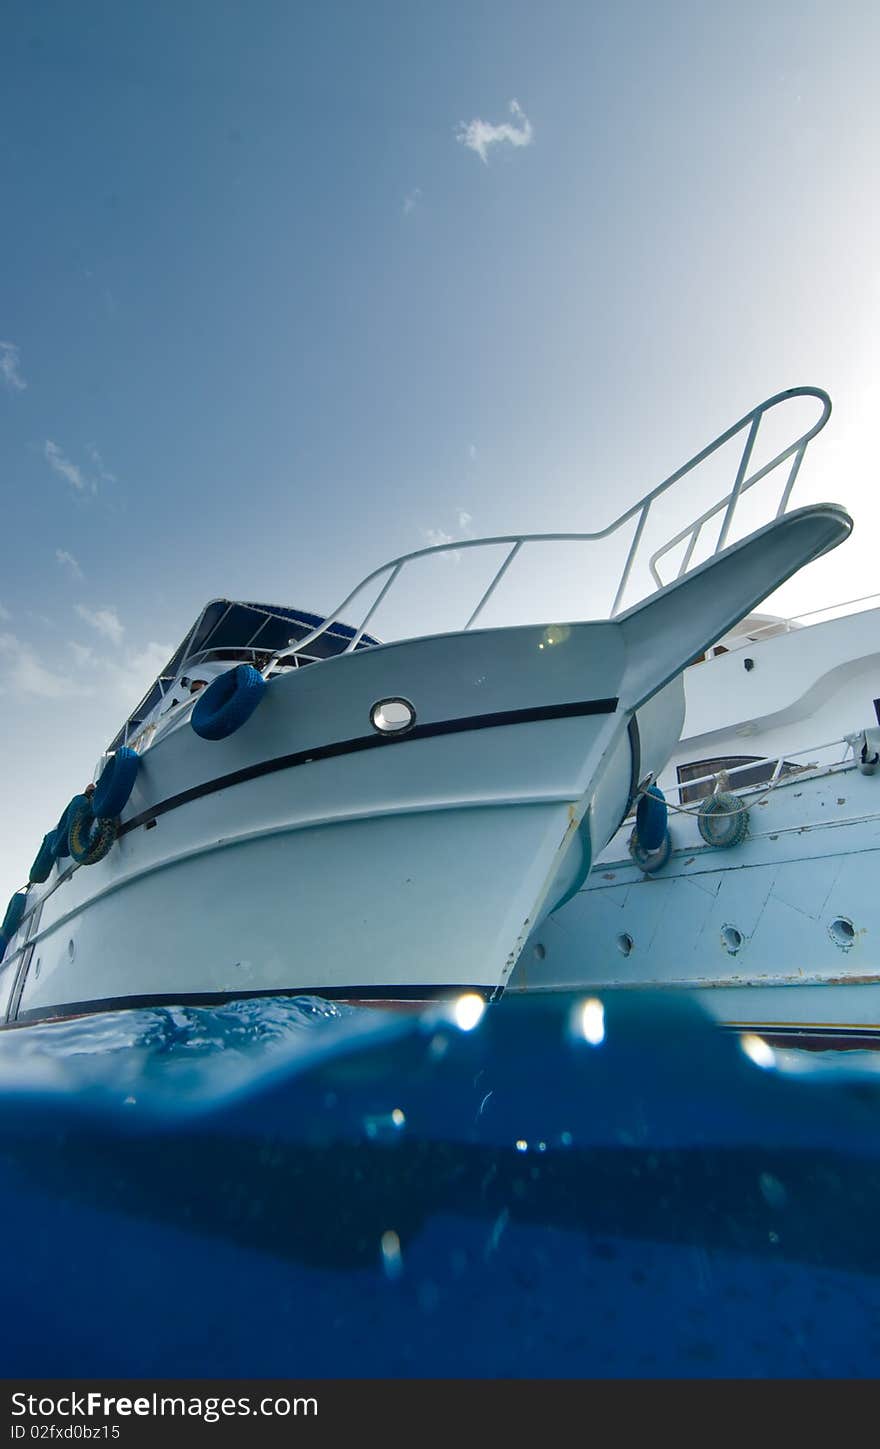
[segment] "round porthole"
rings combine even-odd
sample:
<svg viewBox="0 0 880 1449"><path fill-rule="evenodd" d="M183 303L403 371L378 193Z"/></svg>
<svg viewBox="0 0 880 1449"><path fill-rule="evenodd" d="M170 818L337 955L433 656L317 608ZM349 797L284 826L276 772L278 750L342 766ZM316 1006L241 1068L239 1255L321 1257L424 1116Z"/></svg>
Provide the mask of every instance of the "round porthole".
<svg viewBox="0 0 880 1449"><path fill-rule="evenodd" d="M618 935L616 939L616 943L619 950L624 957L629 956L633 950L634 942L630 934L625 932Z"/></svg>
<svg viewBox="0 0 880 1449"><path fill-rule="evenodd" d="M849 918L839 917L833 920L829 928L829 933L834 943L842 949L848 949L853 945L856 933L853 922Z"/></svg>
<svg viewBox="0 0 880 1449"><path fill-rule="evenodd" d="M414 706L408 701L399 697L391 697L375 703L370 712L371 723L378 732L385 735L399 735L411 729L415 723L416 716Z"/></svg>
<svg viewBox="0 0 880 1449"><path fill-rule="evenodd" d="M737 953L743 944L743 938L742 934L735 926L729 925L725 925L721 932L722 942L729 954L733 955Z"/></svg>
<svg viewBox="0 0 880 1449"><path fill-rule="evenodd" d="M536 959L543 960L546 958L547 952L546 948L543 943L539 942L534 945L534 955Z"/></svg>

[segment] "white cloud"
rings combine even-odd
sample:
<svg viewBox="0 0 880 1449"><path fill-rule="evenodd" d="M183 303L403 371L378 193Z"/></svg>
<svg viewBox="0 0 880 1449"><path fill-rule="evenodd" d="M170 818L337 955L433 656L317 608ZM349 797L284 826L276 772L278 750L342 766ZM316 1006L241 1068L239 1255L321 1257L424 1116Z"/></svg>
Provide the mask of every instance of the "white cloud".
<svg viewBox="0 0 880 1449"><path fill-rule="evenodd" d="M75 488L80 492L85 491L87 484L81 470L67 458L59 446L50 440L46 440L44 447L44 454L46 459L55 472L66 479Z"/></svg>
<svg viewBox="0 0 880 1449"><path fill-rule="evenodd" d="M409 215L417 206L423 194L421 188L415 187L406 197L403 204L403 211L404 215Z"/></svg>
<svg viewBox="0 0 880 1449"><path fill-rule="evenodd" d="M442 528L430 527L425 527L420 530L426 542L426 546L433 547L439 547L453 544L464 538L472 537L471 529L472 515L463 509L458 509L456 515L456 534L451 533ZM457 563L461 556L458 550L451 549L445 557Z"/></svg>
<svg viewBox="0 0 880 1449"><path fill-rule="evenodd" d="M27 385L20 371L20 356L18 347L13 342L0 341L0 376L6 385L13 390L20 391L25 389Z"/></svg>
<svg viewBox="0 0 880 1449"><path fill-rule="evenodd" d="M114 608L108 607L92 611L82 604L76 604L75 608L78 615L93 628L116 645L121 644L125 630Z"/></svg>
<svg viewBox="0 0 880 1449"><path fill-rule="evenodd" d="M110 659L96 652L93 648L71 640L68 646L78 668L88 669L94 687L103 695L113 700L120 710L130 711L141 700L152 683L172 656L173 646L153 641L136 653Z"/></svg>
<svg viewBox="0 0 880 1449"><path fill-rule="evenodd" d="M433 547L451 544L455 541L453 535L441 529L433 528L430 527L421 529L422 534L426 541L426 546Z"/></svg>
<svg viewBox="0 0 880 1449"><path fill-rule="evenodd" d="M119 658L107 658L91 647L70 641L67 647L71 674L61 673L47 666L34 648L10 632L0 632L0 696L27 695L49 700L78 696L104 699L113 710L128 712L135 706L172 655L173 646L153 641L136 653Z"/></svg>
<svg viewBox="0 0 880 1449"><path fill-rule="evenodd" d="M65 550L56 548L55 554L57 562L61 565L68 567L73 578L78 581L83 581L84 574L79 563L73 555Z"/></svg>
<svg viewBox="0 0 880 1449"><path fill-rule="evenodd" d="M468 454L471 461L475 461L477 456L477 449L475 445L471 443L468 448Z"/></svg>
<svg viewBox="0 0 880 1449"><path fill-rule="evenodd" d="M87 471L66 456L60 446L51 440L46 440L43 449L45 458L54 471L64 478L79 492L97 494L98 484L95 478L95 472L102 481L113 483L117 481L116 476L105 467L102 456L94 444L89 444L87 451L92 467Z"/></svg>
<svg viewBox="0 0 880 1449"><path fill-rule="evenodd" d="M533 137L533 128L515 98L510 103L509 110L514 119L514 124L507 122L496 125L477 118L466 124L461 123L457 133L458 141L479 155L484 164L488 164L487 152L490 146L506 142L515 147L523 147L531 144Z"/></svg>
<svg viewBox="0 0 880 1449"><path fill-rule="evenodd" d="M90 459L97 469L102 480L113 483L117 481L116 475L106 469L101 455L97 447L92 443L87 449Z"/></svg>
<svg viewBox="0 0 880 1449"><path fill-rule="evenodd" d="M54 672L45 666L34 650L11 633L0 634L0 690L4 693L27 694L50 699L60 698L83 692L76 682L65 676Z"/></svg>

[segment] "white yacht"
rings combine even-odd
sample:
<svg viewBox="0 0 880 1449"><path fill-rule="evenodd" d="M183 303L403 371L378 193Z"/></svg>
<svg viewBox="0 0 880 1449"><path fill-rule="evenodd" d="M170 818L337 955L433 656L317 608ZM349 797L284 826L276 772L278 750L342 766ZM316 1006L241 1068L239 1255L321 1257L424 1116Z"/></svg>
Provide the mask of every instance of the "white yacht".
<svg viewBox="0 0 880 1449"><path fill-rule="evenodd" d="M847 538L852 522L841 506L825 504L787 511L806 446L826 422L831 403L818 389L800 387L759 405L606 526L590 534L516 535L444 544L395 559L370 574L327 618L229 599L211 602L99 762L94 786L65 805L7 910L0 940L0 1013L8 1026L145 1003L215 1003L238 997L312 993L353 1001L406 1001L471 991L489 999L504 990L535 927L578 891L634 801L659 777L680 736L684 715L683 670L798 569ZM376 625L404 574L416 576L416 612L437 596L460 611L453 632L414 628L408 611L401 638L378 642ZM605 542L618 550L604 617L569 620L558 591L573 550L581 552L575 576L582 589L609 579L595 560ZM811 422L760 466L756 447L762 427L777 439L781 414L802 416L811 407ZM699 468L735 449L733 473L707 505ZM753 506L763 479L775 494L759 528ZM534 597L540 582L558 590L550 606ZM475 593L464 604L465 575ZM484 566L475 586L473 560Z"/></svg>
<svg viewBox="0 0 880 1449"><path fill-rule="evenodd" d="M657 780L665 802L655 795L652 848L645 849L632 813L594 863L594 870L577 895L541 924L521 957L509 989L645 987L693 990L719 1021L782 1042L816 1047L880 1046L880 607L875 596L789 619L753 613L685 671L686 719L681 738Z"/></svg>

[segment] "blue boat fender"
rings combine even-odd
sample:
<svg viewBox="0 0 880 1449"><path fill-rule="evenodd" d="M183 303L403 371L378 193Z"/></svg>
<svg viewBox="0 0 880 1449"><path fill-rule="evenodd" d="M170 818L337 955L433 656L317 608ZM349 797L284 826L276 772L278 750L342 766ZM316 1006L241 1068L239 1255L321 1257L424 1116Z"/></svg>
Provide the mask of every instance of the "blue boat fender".
<svg viewBox="0 0 880 1449"><path fill-rule="evenodd" d="M131 795L140 764L140 756L131 748L122 745L111 757L100 775L91 800L92 811L96 817L109 818L120 816Z"/></svg>
<svg viewBox="0 0 880 1449"><path fill-rule="evenodd" d="M11 897L1 926L0 932L7 942L11 940L18 929L25 911L27 902L26 892L20 890Z"/></svg>
<svg viewBox="0 0 880 1449"><path fill-rule="evenodd" d="M639 840L637 828L632 831L628 844L629 853L632 859L644 873L651 874L657 872L668 863L672 852L672 843L670 833L666 830L659 846L656 850L647 850Z"/></svg>
<svg viewBox="0 0 880 1449"><path fill-rule="evenodd" d="M658 785L653 785L640 796L636 813L636 830L640 844L647 852L659 850L667 832L668 810L663 792Z"/></svg>
<svg viewBox="0 0 880 1449"><path fill-rule="evenodd" d="M628 842L629 855L642 871L649 874L656 872L666 865L672 852L672 843L668 828L668 810L663 792L658 785L651 785L640 797L636 811L636 823Z"/></svg>
<svg viewBox="0 0 880 1449"><path fill-rule="evenodd" d="M216 677L198 696L190 721L193 729L200 737L209 740L218 740L228 737L244 725L258 707L267 687L266 680L252 665L242 664Z"/></svg>
<svg viewBox="0 0 880 1449"><path fill-rule="evenodd" d="M69 841L70 853L79 865L95 864L106 856L116 840L119 826L118 817L99 817L94 814L92 800L87 793L73 798L70 808Z"/></svg>
<svg viewBox="0 0 880 1449"><path fill-rule="evenodd" d="M52 831L44 836L41 846L30 868L29 879L31 883L44 883L48 878L56 859L56 832Z"/></svg>
<svg viewBox="0 0 880 1449"><path fill-rule="evenodd" d="M69 857L70 853L68 836L71 816L76 796L65 808L53 833L54 841L53 848L54 860L60 861Z"/></svg>

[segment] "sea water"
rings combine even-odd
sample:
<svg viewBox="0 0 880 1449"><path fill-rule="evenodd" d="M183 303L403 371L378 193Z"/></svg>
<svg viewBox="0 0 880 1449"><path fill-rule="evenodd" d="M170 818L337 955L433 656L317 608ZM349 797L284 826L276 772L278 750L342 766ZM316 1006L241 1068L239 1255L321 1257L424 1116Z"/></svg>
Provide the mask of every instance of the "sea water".
<svg viewBox="0 0 880 1449"><path fill-rule="evenodd" d="M2 1361L8 1376L200 1377L547 1376L875 1376L880 1362L880 1058L871 1053L774 1052L762 1042L721 1031L687 1001L625 992L594 998L559 996L393 1014L307 999L240 1002L218 1007L125 1011L0 1034L0 1171L3 1211Z"/></svg>

